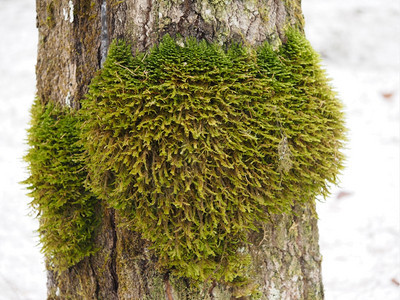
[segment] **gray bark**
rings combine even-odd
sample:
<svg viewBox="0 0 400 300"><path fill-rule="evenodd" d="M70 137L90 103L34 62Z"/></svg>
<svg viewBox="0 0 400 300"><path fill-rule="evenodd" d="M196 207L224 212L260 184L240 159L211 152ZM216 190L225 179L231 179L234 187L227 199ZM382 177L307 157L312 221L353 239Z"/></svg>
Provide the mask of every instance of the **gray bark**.
<svg viewBox="0 0 400 300"><path fill-rule="evenodd" d="M37 0L37 25L39 32L39 39L37 69L37 94L41 99L79 108L79 101L87 91L89 83L104 61L109 42L115 38L123 38L132 42L134 50L146 51L166 33L174 36L193 37L223 44L240 41L252 46L267 41L275 46L285 42L284 31L286 25L303 29L303 20L300 0L149 0ZM56 274L49 270L48 283L48 299L199 299L242 299L233 288L219 284L205 283L198 289L191 289L187 280L174 278L167 273L160 273L155 265L157 260L148 248L148 242L142 239L139 234L118 227L119 218L113 210L102 207L103 220L96 236L96 246L100 249L97 254L85 259L75 266L60 274ZM320 268L321 260L318 245L318 231L313 204L306 208L296 207L297 217L274 216L272 224L260 224L260 233L250 233L252 244L246 249L253 258L252 268L255 282L264 299L323 299L323 292Z"/></svg>

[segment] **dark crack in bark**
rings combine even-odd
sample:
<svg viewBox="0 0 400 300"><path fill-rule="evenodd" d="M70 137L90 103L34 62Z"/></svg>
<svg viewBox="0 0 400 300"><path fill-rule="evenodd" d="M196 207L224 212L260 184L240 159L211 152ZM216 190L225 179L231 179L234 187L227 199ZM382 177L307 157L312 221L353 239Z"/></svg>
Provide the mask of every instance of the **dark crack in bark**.
<svg viewBox="0 0 400 300"><path fill-rule="evenodd" d="M110 215L110 222L111 228L112 238L111 259L111 264L110 268L112 278L113 288L115 292L116 296L118 293L118 288L119 284L117 272L117 260L116 262L117 254L117 247L116 249L117 241L117 237L115 219L115 214L114 210L111 210Z"/></svg>

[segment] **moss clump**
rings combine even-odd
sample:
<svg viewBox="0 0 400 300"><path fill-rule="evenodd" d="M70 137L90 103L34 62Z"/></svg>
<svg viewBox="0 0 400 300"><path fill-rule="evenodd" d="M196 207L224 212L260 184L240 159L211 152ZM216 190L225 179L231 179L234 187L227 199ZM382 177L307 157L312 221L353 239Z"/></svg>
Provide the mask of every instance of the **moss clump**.
<svg viewBox="0 0 400 300"><path fill-rule="evenodd" d="M276 123L282 137L277 149L278 155L278 165L282 178L281 185L284 190L289 190L297 201L313 201L318 194L326 197L329 193L329 183L337 184L337 176L342 168L344 156L340 151L345 139L344 117L342 111L342 106L330 86L324 70L320 68L319 57L305 38L296 31L289 31L286 33L288 41L275 53L267 43L258 49L258 63L263 77L271 78L275 96L270 99L275 106L277 115Z"/></svg>
<svg viewBox="0 0 400 300"><path fill-rule="evenodd" d="M37 213L40 222L39 233L43 251L52 267L57 271L61 271L77 263L94 252L93 236L98 223L95 211L97 200L92 193L85 189L83 184L87 174L83 169L84 165L82 146L78 145L79 137L79 120L77 113L67 108L62 109L50 104L44 105L37 99L31 109L31 126L28 132L29 153L24 158L29 164L30 177L24 181L30 191L29 195L33 198L31 205Z"/></svg>
<svg viewBox="0 0 400 300"><path fill-rule="evenodd" d="M242 251L249 230L256 230L255 222L268 221L268 214L282 213L291 214L294 201L302 203L314 200L316 195L326 195L328 183L336 183L336 177L342 166L343 157L339 150L343 144L344 129L340 104L328 85L324 72L320 69L318 57L300 33L289 31L287 43L276 52L266 44L256 50L234 45L225 51L218 46L189 39L182 47L168 36L148 53L132 56L129 45L121 41L113 43L103 68L91 83L88 95L82 102L83 125L81 137L87 151L89 182L94 193L125 216L127 226L152 242L161 266L169 269L176 275L201 281L214 280L239 284L244 281L249 258Z"/></svg>

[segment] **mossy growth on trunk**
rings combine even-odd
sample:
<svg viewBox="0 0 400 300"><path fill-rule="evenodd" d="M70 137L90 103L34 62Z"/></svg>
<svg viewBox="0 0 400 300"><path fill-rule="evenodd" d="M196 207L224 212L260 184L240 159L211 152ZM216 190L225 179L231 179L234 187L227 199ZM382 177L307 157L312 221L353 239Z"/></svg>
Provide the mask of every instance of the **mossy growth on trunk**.
<svg viewBox="0 0 400 300"><path fill-rule="evenodd" d="M104 65L92 82L79 111L43 103L44 99L37 99L32 108L32 120L28 135L30 149L25 158L29 163L30 176L25 182L31 191L33 209L37 211L40 222L39 231L44 252L50 265L57 271L62 271L95 252L93 240L101 217L99 207L104 204L114 208L124 222L118 225L140 233L142 237L150 241L161 271L190 279L192 283L210 281L233 285L251 295L256 288L251 281L251 260L246 250L249 232L258 230L257 225L268 221L273 214L293 214L293 205L311 202L319 195L327 196L329 184L335 183L343 162L342 148L345 132L341 105L330 87L317 55L301 33L291 30L286 32L287 40L277 51L266 43L256 48L233 44L225 49L218 45L192 39L177 42L169 36L148 52L132 55L130 45L123 41L113 41Z"/></svg>
<svg viewBox="0 0 400 300"><path fill-rule="evenodd" d="M31 126L28 132L28 141L30 148L27 154L24 158L29 164L30 177L22 183L28 184L29 194L33 199L31 206L37 213L40 223L39 232L42 249L51 268L58 271L62 271L75 264L95 252L93 241L94 233L97 227L99 217L96 211L98 200L92 193L83 186L87 175L84 164L82 145L79 145L79 137L80 123L78 114L70 109L57 107L50 103L46 105L36 98L31 110Z"/></svg>
<svg viewBox="0 0 400 300"><path fill-rule="evenodd" d="M317 195L327 195L329 183L336 183L343 159L340 149L343 144L345 131L340 103L331 89L324 72L320 67L318 57L304 37L296 31L287 31L287 42L275 51L267 43L255 49L236 44L224 49L217 45L189 39L184 44L176 42L169 36L147 53L131 53L131 47L125 41L113 41L105 64L90 85L88 94L82 101L82 113L81 141L86 150L87 182L94 194L116 210L125 220L124 226L138 232L152 243L152 247L159 259L159 267L178 276L190 278L195 282L209 280L238 285L245 284L251 277L246 267L250 262L245 250L248 232L257 229L255 223L268 222L270 214L292 214L292 204L313 201Z"/></svg>

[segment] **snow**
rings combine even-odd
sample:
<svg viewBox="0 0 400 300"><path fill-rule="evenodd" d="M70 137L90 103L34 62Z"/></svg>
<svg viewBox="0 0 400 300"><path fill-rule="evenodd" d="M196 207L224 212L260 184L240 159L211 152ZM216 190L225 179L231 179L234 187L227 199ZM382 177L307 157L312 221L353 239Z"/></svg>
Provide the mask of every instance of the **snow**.
<svg viewBox="0 0 400 300"><path fill-rule="evenodd" d="M326 300L400 300L399 198L400 92L400 2L392 0L303 0L302 4L306 22L306 33L314 48L320 52L333 85L344 103L349 131L349 141L346 149L347 161L340 187L333 187L331 197L318 204L321 252L323 256L323 272ZM27 177L26 166L21 159L25 152L26 129L29 121L29 109L35 94L35 69L37 37L34 0L0 0L0 18L3 24L0 28L0 133L0 300L37 300L46 298L46 276L36 233L37 221L31 216L25 189L18 183Z"/></svg>
<svg viewBox="0 0 400 300"><path fill-rule="evenodd" d="M35 69L37 37L37 32L35 26L35 14L34 1L26 0L0 0L0 18L2 22L0 29L0 128L0 300L45 299L46 295L46 278L42 256L39 251L37 235L34 231L37 227L37 221L28 215L30 211L27 204L30 200L26 195L26 190L18 182L26 179L27 175L22 158L26 150L25 141L27 124L29 117L29 108L33 100L35 91Z"/></svg>
<svg viewBox="0 0 400 300"><path fill-rule="evenodd" d="M302 4L306 22L306 34L314 48L321 53L325 65L332 82L344 104L349 132L349 141L345 152L347 156L346 168L341 178L341 185L332 189L332 197L317 205L319 217L320 241L321 252L324 258L322 266L326 300L338 299L343 300L389 300L400 299L399 206L399 146L400 114L399 110L400 60L400 2L390 0L371 1L361 0L304 0Z"/></svg>

